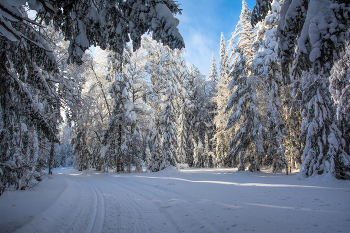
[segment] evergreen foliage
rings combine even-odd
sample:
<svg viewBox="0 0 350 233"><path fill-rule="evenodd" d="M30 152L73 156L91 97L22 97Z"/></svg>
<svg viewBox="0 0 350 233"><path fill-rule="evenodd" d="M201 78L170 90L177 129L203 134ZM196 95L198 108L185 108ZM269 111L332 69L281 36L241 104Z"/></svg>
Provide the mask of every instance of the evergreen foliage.
<svg viewBox="0 0 350 233"><path fill-rule="evenodd" d="M344 150L345 146L345 141L342 136L341 132L334 121L334 117L335 113L333 105L331 101L328 86L329 85L325 76L319 76L311 72L304 72L302 77L303 93L303 98L306 103L305 103L302 115L303 119L301 130L300 138L305 140L305 146L303 149L303 162L300 169L300 175L308 177L312 175L329 173L338 178L349 179L350 176L349 169L350 155Z"/></svg>
<svg viewBox="0 0 350 233"><path fill-rule="evenodd" d="M263 133L264 137L263 141L266 152L266 158L264 158L264 164L269 166L273 165L275 171L281 170L283 167L288 168L284 152L285 148L283 144L283 136L285 133L285 126L281 116L282 108L281 96L282 86L282 75L277 52L278 47L277 26L279 21L280 9L279 3L276 0L272 5L263 23L260 27L260 34L262 34L262 40L260 44L259 49L252 64L253 75L263 82L261 94L264 102L261 104L265 110L264 111L264 121L267 121L264 125L266 129Z"/></svg>

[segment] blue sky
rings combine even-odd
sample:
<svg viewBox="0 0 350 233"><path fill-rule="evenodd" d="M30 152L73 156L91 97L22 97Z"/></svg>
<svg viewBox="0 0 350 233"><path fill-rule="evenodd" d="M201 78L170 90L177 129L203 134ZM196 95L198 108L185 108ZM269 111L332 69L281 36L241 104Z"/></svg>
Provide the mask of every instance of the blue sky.
<svg viewBox="0 0 350 233"><path fill-rule="evenodd" d="M183 9L182 15L174 16L179 19L180 23L178 27L180 32L184 39L186 47L184 57L186 61L197 66L203 75L208 75L210 67L210 61L212 57L212 53L213 51L217 62L219 62L219 53L221 32L223 31L226 41L231 38L231 34L235 29L237 23L241 12L242 4L242 0L177 0L177 3L181 4L179 8ZM252 10L257 0L246 0L248 7Z"/></svg>

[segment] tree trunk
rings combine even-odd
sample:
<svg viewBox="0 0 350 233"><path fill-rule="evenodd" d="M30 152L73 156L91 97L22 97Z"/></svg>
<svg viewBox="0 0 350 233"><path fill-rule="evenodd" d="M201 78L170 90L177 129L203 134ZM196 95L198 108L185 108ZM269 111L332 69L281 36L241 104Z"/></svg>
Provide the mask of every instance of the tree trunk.
<svg viewBox="0 0 350 233"><path fill-rule="evenodd" d="M49 161L49 174L52 175L53 166L54 150L54 142L51 142L51 147Z"/></svg>
<svg viewBox="0 0 350 233"><path fill-rule="evenodd" d="M123 126L119 125L118 136L118 154L116 155L117 157L117 172L124 172L124 158L123 153L121 148L122 146L122 127Z"/></svg>

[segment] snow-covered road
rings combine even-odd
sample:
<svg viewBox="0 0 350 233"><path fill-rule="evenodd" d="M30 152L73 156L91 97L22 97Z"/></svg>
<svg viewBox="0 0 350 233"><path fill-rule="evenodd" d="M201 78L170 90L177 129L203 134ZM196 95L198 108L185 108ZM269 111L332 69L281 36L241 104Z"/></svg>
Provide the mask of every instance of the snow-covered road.
<svg viewBox="0 0 350 233"><path fill-rule="evenodd" d="M92 171L79 172L69 168L56 169L52 179L45 180L32 190L7 192L0 198L0 232L164 232L350 232L350 181L343 181L314 178L299 180L293 175L239 172L233 169L187 169L179 171L165 171L157 173L141 173L127 174L103 173Z"/></svg>

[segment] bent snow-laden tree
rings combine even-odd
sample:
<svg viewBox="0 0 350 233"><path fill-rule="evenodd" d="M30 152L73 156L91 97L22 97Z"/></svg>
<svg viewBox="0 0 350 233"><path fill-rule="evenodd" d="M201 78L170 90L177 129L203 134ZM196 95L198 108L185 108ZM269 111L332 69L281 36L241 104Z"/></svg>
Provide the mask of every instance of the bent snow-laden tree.
<svg viewBox="0 0 350 233"><path fill-rule="evenodd" d="M45 138L51 142L58 142L57 133L58 124L61 120L60 111L63 102L57 88L65 77L57 75L60 71L54 54L48 42L49 38L44 35L45 25L53 25L55 29L63 34L66 40L70 41L68 61L82 63L82 54L92 45L99 46L103 49L110 49L122 55L126 43L132 38L134 51L140 47L141 37L145 32L153 32L152 37L156 40L168 45L172 48L184 48L183 40L177 29L178 21L173 15L181 12L176 3L170 0L117 0L113 1L101 0L78 1L68 0L35 0L31 1L23 0L16 1L5 0L0 2L0 81L1 85L0 94L0 120L0 142L1 146L0 157L0 172L1 176L0 195L7 188L24 188L33 175L29 175L26 173L34 174L38 162L35 156L30 156L33 161L27 164L23 150L23 145L31 145L23 142L27 136ZM30 19L26 13L28 9L36 11L35 19ZM36 153L36 143L31 153ZM25 182L21 181L24 176L28 177Z"/></svg>
<svg viewBox="0 0 350 233"><path fill-rule="evenodd" d="M338 128L334 119L335 110L331 101L329 92L327 79L324 76L316 75L312 72L304 72L302 76L303 98L306 103L304 107L302 115L303 119L300 138L305 140L305 146L303 150L303 161L300 170L300 175L308 177L309 176L320 174L331 174L338 178L345 179L350 179L350 174L349 169L350 157L344 149L346 148L346 142L343 138L342 133Z"/></svg>
<svg viewBox="0 0 350 233"><path fill-rule="evenodd" d="M285 84L292 83L292 86L301 81L303 85L303 102L301 107L308 110L304 112L304 118L300 138L305 138L305 146L303 154L303 160L300 172L307 177L316 174L330 173L339 178L344 178L349 179L349 174L350 166L347 154L348 152L343 149L349 148L348 144L348 140L343 140L349 135L340 133L343 130L338 130L339 125L335 116L332 103L328 101L330 94L328 90L330 83L325 81L331 74L332 68L336 62L342 58L343 51L346 47L346 40L349 36L350 20L350 3L346 1L327 0L321 1L312 0L308 1L302 1L290 0L284 2L281 11L281 19L278 27L279 45L279 52ZM321 123L315 124L313 118L322 117ZM315 149L316 144L319 145L319 149ZM309 141L313 136L315 141ZM317 137L323 140L317 141ZM331 82L333 88L335 83ZM321 112L324 116L320 115Z"/></svg>

